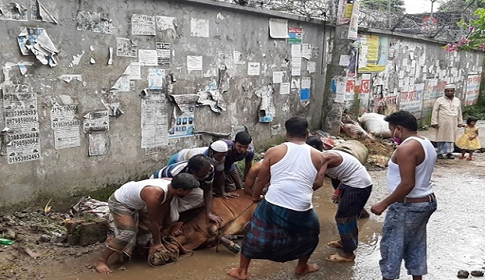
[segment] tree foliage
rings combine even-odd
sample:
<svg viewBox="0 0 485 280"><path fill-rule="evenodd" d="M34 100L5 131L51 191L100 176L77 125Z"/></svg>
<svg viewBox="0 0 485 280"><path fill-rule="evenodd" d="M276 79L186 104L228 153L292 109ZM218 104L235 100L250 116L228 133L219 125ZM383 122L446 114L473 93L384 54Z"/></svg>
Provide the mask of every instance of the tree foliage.
<svg viewBox="0 0 485 280"><path fill-rule="evenodd" d="M485 0L448 0L440 5L438 9L439 12L451 12L462 11L468 7L476 9L479 8L485 8Z"/></svg>
<svg viewBox="0 0 485 280"><path fill-rule="evenodd" d="M362 6L366 7L373 10L376 10L387 13L389 8L388 3L389 0L362 0L358 2L360 2ZM403 0L390 0L390 11L395 14L402 15L405 13L404 2Z"/></svg>
<svg viewBox="0 0 485 280"><path fill-rule="evenodd" d="M469 22L466 22L462 20L456 24L465 31L466 36L462 37L457 43L449 43L443 48L447 51L453 52L461 50L468 50L477 49L485 51L485 8L479 8L474 12L475 19Z"/></svg>

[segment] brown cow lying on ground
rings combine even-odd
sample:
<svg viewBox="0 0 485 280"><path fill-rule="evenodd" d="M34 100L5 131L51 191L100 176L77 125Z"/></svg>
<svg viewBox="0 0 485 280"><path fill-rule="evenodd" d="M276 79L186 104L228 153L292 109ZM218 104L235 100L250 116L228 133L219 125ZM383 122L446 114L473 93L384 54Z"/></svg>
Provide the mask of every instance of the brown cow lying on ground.
<svg viewBox="0 0 485 280"><path fill-rule="evenodd" d="M212 247L221 243L230 247L231 241L224 236L242 234L245 224L251 219L252 215L256 208L257 204L253 202L249 196L244 194L242 190L238 190L239 197L227 199L218 197L213 199L212 211L223 219L222 225L211 224L208 228L205 212L201 211L196 217L187 222L183 223L179 222L162 231L163 242L168 251L159 251L148 257L149 264L153 266L157 266L177 261L179 255L187 253L195 249Z"/></svg>

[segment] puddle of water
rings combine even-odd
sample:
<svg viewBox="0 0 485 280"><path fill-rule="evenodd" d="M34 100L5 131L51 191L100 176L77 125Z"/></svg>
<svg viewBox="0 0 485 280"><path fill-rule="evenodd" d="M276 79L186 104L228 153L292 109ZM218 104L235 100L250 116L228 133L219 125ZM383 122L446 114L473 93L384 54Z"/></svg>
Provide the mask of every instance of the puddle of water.
<svg viewBox="0 0 485 280"><path fill-rule="evenodd" d="M428 225L428 265L429 273L424 279L431 280L456 279L456 274L459 269L474 270L484 267L485 227L482 203L485 199L485 193L483 183L483 168L468 163L450 160L444 163L438 163L433 178L438 199L438 209L433 215ZM334 220L336 206L329 201L333 190L330 185L317 191L314 199L315 207L320 219L321 226L320 243L310 260L320 265L320 272L297 278L293 272L296 262L278 263L262 260L254 260L251 264L249 273L252 279L257 279L346 280L358 280L381 279L378 263L380 258L379 245L381 228L384 217L371 215L371 218L360 222L360 242L355 263L333 263L325 261L325 257L336 251L326 245L329 241L338 239L338 234ZM214 248L198 251L192 257L181 260L176 264L152 269L142 259L124 264L126 271L119 271L120 264L113 265L114 273L110 275L100 275L93 271L72 275L68 270L58 271L53 275L47 275L46 279L56 280L73 279L79 280L96 279L169 279L177 280L198 279L203 280L232 279L224 274L229 269L238 265L240 255L234 255L222 246L217 254ZM370 171L375 184L371 197L366 208L387 195L387 188L385 184L385 171ZM483 165L485 156L478 153L476 161ZM401 272L401 279L410 279L403 266ZM92 257L93 262L100 252L95 252Z"/></svg>

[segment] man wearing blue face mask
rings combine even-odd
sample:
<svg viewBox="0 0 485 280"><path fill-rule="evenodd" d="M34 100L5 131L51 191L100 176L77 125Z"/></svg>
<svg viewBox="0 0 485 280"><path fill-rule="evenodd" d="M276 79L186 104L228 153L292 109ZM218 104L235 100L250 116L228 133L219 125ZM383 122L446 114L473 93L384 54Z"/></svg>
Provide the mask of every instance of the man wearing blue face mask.
<svg viewBox="0 0 485 280"><path fill-rule="evenodd" d="M379 265L384 280L399 279L402 259L404 259L408 274L412 276L413 280L421 280L423 275L427 274L426 258L426 228L429 218L437 209L436 199L431 181L431 177L436 160L436 151L429 140L417 134L418 125L415 117L407 111L399 111L388 116L384 119L389 123L389 128L400 144L391 157L388 164L387 181L388 189L392 193L372 207L371 212L377 215L381 215L388 208L382 231L382 238L380 244L381 258Z"/></svg>

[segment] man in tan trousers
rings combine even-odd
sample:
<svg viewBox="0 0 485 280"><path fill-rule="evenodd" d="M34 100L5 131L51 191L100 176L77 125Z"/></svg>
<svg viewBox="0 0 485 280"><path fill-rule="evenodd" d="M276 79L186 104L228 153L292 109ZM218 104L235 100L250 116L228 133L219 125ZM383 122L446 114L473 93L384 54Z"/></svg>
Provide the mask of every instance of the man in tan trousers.
<svg viewBox="0 0 485 280"><path fill-rule="evenodd" d="M460 99L454 96L455 92L455 87L452 83L445 86L445 96L439 98L435 101L432 113L431 126L436 129L436 140L438 149L437 154L438 159L443 159L445 154L448 159L454 159L453 153L458 127L464 127Z"/></svg>

